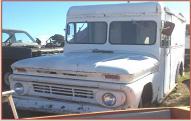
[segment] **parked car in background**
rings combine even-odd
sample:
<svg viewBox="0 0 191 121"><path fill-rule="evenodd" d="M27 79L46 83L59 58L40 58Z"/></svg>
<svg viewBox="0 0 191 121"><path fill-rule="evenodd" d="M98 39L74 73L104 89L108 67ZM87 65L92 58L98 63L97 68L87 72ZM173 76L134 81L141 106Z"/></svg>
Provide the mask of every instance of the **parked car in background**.
<svg viewBox="0 0 191 121"><path fill-rule="evenodd" d="M12 65L13 73L10 75L11 89L15 90L14 100L15 104L18 109L49 112L52 113L61 113L92 112L132 108L143 107L147 106L154 102L160 103L174 88L177 82L177 76L183 74L184 66L185 26L185 18L181 15L172 13L167 7L163 6L156 2L148 2L144 3L134 3L110 5L75 6L68 10L66 23L67 27L66 30L65 49L63 54L33 58L24 60L18 61Z"/></svg>
<svg viewBox="0 0 191 121"><path fill-rule="evenodd" d="M37 56L53 54L58 53L62 53L63 51L63 46L56 47L52 46L46 47L42 47L39 43L40 40L38 40L38 43L33 38L30 34L25 31L19 30L3 29L2 32L2 57L3 77L3 90L8 90L9 88L9 76L12 72L11 68L11 64L19 60L33 57L37 57Z"/></svg>

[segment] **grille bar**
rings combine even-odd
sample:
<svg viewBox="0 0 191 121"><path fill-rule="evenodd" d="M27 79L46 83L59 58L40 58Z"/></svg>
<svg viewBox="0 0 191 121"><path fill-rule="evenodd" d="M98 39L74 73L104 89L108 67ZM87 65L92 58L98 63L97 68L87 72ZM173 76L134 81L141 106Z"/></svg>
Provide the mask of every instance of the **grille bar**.
<svg viewBox="0 0 191 121"><path fill-rule="evenodd" d="M49 94L56 95L69 96L73 97L84 98L93 99L94 97L94 92L92 90L88 89L80 88L81 87L70 86L66 86L64 85L60 86L51 84L51 85L46 84L42 83L38 84L40 83L34 83L32 84L34 92L39 93Z"/></svg>

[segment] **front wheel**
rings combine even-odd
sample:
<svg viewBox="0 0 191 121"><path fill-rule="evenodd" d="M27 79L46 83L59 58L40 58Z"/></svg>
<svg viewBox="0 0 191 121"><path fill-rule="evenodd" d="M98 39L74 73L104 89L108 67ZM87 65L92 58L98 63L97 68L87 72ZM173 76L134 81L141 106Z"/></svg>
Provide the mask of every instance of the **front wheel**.
<svg viewBox="0 0 191 121"><path fill-rule="evenodd" d="M142 96L141 99L140 99L138 108L143 108L144 106L143 107Z"/></svg>
<svg viewBox="0 0 191 121"><path fill-rule="evenodd" d="M153 96L152 92L152 88L151 84L147 84L146 86L145 84L143 91L139 102L139 106L137 107L141 108L150 107L152 103L152 94Z"/></svg>
<svg viewBox="0 0 191 121"><path fill-rule="evenodd" d="M152 92L147 90L145 91L144 89L144 91L139 102L139 106L137 107L141 108L145 108L151 106L152 94Z"/></svg>
<svg viewBox="0 0 191 121"><path fill-rule="evenodd" d="M145 100L145 99L141 97L141 99L140 99L138 108L144 108L152 106L151 105L151 101L149 100Z"/></svg>

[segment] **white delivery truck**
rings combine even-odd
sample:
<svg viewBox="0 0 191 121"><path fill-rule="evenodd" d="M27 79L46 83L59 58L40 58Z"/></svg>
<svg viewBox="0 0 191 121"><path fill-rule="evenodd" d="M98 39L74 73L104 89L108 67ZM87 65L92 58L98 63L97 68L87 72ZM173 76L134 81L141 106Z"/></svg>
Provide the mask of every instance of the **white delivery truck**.
<svg viewBox="0 0 191 121"><path fill-rule="evenodd" d="M63 54L51 56L38 57L22 60L17 62L12 65L13 73L10 77L11 89L15 90L14 100L17 108L27 110L41 111L54 113L73 112L89 112L122 109L142 107L153 102L161 102L176 85L177 75L182 75L184 67L185 25L185 21L183 16L174 14L167 7L162 7L159 3L153 2L147 2L145 3L133 3L110 5L76 6L69 9L67 15L67 23L65 49Z"/></svg>

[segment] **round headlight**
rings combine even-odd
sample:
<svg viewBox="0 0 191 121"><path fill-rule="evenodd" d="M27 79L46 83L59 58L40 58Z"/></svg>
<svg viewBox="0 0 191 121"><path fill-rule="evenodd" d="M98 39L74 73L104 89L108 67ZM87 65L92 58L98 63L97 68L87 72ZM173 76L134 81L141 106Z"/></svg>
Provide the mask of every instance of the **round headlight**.
<svg viewBox="0 0 191 121"><path fill-rule="evenodd" d="M113 94L109 93L105 93L102 98L103 102L106 106L111 106L115 105L116 101L116 98Z"/></svg>
<svg viewBox="0 0 191 121"><path fill-rule="evenodd" d="M24 87L21 83L17 83L14 85L14 89L17 94L22 94L24 91Z"/></svg>

